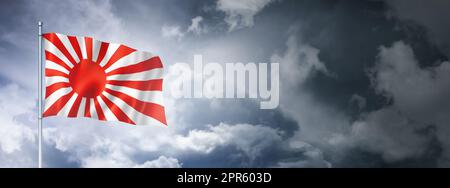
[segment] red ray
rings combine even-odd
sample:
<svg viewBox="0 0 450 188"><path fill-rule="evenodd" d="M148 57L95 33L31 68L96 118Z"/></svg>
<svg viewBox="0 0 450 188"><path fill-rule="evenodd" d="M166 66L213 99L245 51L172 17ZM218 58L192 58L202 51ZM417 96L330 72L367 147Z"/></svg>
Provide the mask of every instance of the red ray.
<svg viewBox="0 0 450 188"><path fill-rule="evenodd" d="M153 103L140 101L126 94L112 90L108 88L105 88L105 91L121 99L136 110L159 121L164 124L167 125L165 115L165 111L163 106Z"/></svg>
<svg viewBox="0 0 450 188"><path fill-rule="evenodd" d="M72 46L79 58L79 60L82 60L83 59L81 49L79 43L77 39L77 37L73 36L67 36Z"/></svg>
<svg viewBox="0 0 450 188"><path fill-rule="evenodd" d="M131 65L123 67L121 67L107 73L107 76L118 74L129 74L151 70L157 68L163 68L163 66L159 57L157 56L149 59L136 64Z"/></svg>
<svg viewBox="0 0 450 188"><path fill-rule="evenodd" d="M56 46L73 65L76 65L77 63L70 54L64 45L55 33L45 33L47 34L43 34L44 39L45 38Z"/></svg>
<svg viewBox="0 0 450 188"><path fill-rule="evenodd" d="M47 97L49 96L56 91L62 88L70 87L70 84L66 82L59 82L57 83L56 83L46 87L46 94L45 98L49 98Z"/></svg>
<svg viewBox="0 0 450 188"><path fill-rule="evenodd" d="M100 120L101 120L105 121L106 119L104 114L97 100L97 98L93 98L94 100L95 107L97 114L97 115L99 119Z"/></svg>
<svg viewBox="0 0 450 188"><path fill-rule="evenodd" d="M135 125L135 124L120 108L112 102L106 97L103 95L101 95L101 97L110 110L112 111L119 121L120 121Z"/></svg>
<svg viewBox="0 0 450 188"><path fill-rule="evenodd" d="M102 61L106 53L109 46L109 43L102 42L100 48L96 62L98 64Z"/></svg>
<svg viewBox="0 0 450 188"><path fill-rule="evenodd" d="M69 76L69 75L63 72L57 70L51 69L47 69L46 67L45 72L45 76L48 77L56 76L60 76L68 78Z"/></svg>
<svg viewBox="0 0 450 188"><path fill-rule="evenodd" d="M93 42L92 44L93 39L90 37L84 37L86 47L87 57L88 60L92 61L92 50Z"/></svg>
<svg viewBox="0 0 450 188"><path fill-rule="evenodd" d="M69 112L68 117L77 117L78 112L81 102L82 98L81 96L77 96L77 98L73 104Z"/></svg>
<svg viewBox="0 0 450 188"><path fill-rule="evenodd" d="M74 91L72 91L58 99L52 106L45 111L43 115L44 117L57 115L58 112L65 106L68 101L72 96L74 93Z"/></svg>
<svg viewBox="0 0 450 188"><path fill-rule="evenodd" d="M87 117L91 117L90 108L90 98L88 98L86 99L85 110L84 108L85 111L84 116Z"/></svg>
<svg viewBox="0 0 450 188"><path fill-rule="evenodd" d="M118 86L122 86L131 88L143 91L162 91L163 83L163 79L153 79L155 80L139 81L127 81L113 80L109 80L105 83Z"/></svg>
<svg viewBox="0 0 450 188"><path fill-rule="evenodd" d="M119 47L110 58L108 62L103 66L104 70L105 70L110 66L123 57L126 56L131 53L137 50L131 48L124 45L120 45Z"/></svg>
<svg viewBox="0 0 450 188"><path fill-rule="evenodd" d="M46 50L45 53L46 60L48 60L53 62L63 67L69 71L72 69L63 61L58 57L52 53Z"/></svg>

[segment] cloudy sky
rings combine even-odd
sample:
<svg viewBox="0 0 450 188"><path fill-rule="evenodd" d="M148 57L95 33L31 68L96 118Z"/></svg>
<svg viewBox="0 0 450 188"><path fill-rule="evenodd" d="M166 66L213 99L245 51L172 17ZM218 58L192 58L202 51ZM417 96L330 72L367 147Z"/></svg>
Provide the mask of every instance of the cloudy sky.
<svg viewBox="0 0 450 188"><path fill-rule="evenodd" d="M259 110L259 101L247 99L175 99L166 94L165 102L169 127L151 126L132 126L120 123L107 123L83 118L73 119L54 117L44 119L44 167L450 167L450 61L450 1L430 0L352 1L312 0L194 0L190 1L172 0L135 0L131 1L113 0L90 1L74 0L7 0L0 2L0 167L37 167L37 20L44 21L44 32L56 32L80 36L91 36L99 40L123 43L138 49L159 54L165 66L166 78L165 87L170 86L173 64L180 62L193 64L193 55L202 54L204 62L231 63L241 62L280 63L280 106L272 110Z"/></svg>

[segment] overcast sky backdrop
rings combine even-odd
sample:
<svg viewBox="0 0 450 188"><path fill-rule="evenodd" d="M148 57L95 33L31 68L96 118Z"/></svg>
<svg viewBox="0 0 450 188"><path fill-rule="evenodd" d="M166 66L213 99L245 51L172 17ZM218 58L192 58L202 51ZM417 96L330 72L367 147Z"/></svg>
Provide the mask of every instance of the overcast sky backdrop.
<svg viewBox="0 0 450 188"><path fill-rule="evenodd" d="M177 62L193 63L193 54L203 54L204 62L231 63L280 63L280 106L273 110L259 110L259 100L239 99L174 99L167 95L165 99L169 127L147 126L132 126L120 123L107 123L83 118L75 119L52 117L44 120L44 167L398 167L450 167L450 62L450 1L430 0L353 1L311 0L194 0L190 1L174 0L122 0L85 1L81 0L7 0L0 3L0 167L36 167L37 161L37 20L44 21L44 32L57 32L70 35L91 36L99 40L122 43L138 49L159 54L165 66L166 78L165 87L170 86L172 74L171 66Z"/></svg>

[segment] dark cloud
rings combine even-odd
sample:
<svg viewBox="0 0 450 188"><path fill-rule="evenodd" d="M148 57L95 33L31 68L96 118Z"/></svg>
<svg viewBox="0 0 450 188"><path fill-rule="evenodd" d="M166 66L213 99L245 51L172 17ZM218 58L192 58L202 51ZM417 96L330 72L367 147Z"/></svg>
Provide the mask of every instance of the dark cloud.
<svg viewBox="0 0 450 188"><path fill-rule="evenodd" d="M418 24L426 28L425 33L430 39L434 43L438 45L441 49L441 52L447 55L448 59L450 56L450 37L448 34L450 31L450 26L444 23L450 23L450 15L449 11L450 6L450 2L446 1L434 0L430 0L425 3L419 0L395 0L391 1L386 1L387 5L392 9L388 14L395 17L400 20L404 22L411 22L414 24Z"/></svg>

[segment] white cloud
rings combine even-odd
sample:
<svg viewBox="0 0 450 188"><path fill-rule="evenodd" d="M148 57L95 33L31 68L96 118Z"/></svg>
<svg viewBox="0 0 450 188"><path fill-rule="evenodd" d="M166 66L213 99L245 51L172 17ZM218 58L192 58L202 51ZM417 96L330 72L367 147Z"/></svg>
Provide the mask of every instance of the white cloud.
<svg viewBox="0 0 450 188"><path fill-rule="evenodd" d="M248 159L248 161L241 161L242 164L252 164L259 159L266 158L268 153L273 152L281 153L286 152L289 154L285 157L276 157L269 162L276 162L273 167L329 167L332 165L325 160L321 151L317 148L307 143L294 139L285 141L282 137L284 133L276 129L260 125L242 124L229 125L221 122L218 126L211 126L206 130L192 130L185 136L178 135L172 144L176 149L183 151L195 152L207 154L213 152L218 148L229 147L233 147L244 154L244 159Z"/></svg>
<svg viewBox="0 0 450 188"><path fill-rule="evenodd" d="M319 58L320 50L312 46L303 43L297 37L296 29L292 28L288 39L286 43L287 48L281 55L277 54L272 55L271 62L280 63L280 77L281 81L280 100L280 110L286 116L291 118L297 122L300 127L294 136L294 139L306 142L325 149L338 150L335 148L341 144L337 142L343 139L336 139L348 134L348 129L349 121L347 116L338 109L331 108L330 106L317 101L312 93L303 87L306 80L311 77L320 73L331 77L335 77L327 69L325 65Z"/></svg>
<svg viewBox="0 0 450 188"><path fill-rule="evenodd" d="M287 75L283 75L285 79L283 82L286 82L291 86L301 85L307 78L317 72L321 72L327 74L329 74L323 62L322 63L318 57L320 50L309 45L301 43L301 41L297 38L296 33L291 33L286 43L287 48L283 55L274 54L271 58L271 62L278 63L282 64L281 68L281 72Z"/></svg>
<svg viewBox="0 0 450 188"><path fill-rule="evenodd" d="M143 151L132 147L129 143L124 144L107 138L103 138L97 140L94 145L90 147L87 156L80 157L78 160L81 162L81 167L94 168L104 167L111 168L122 168L126 167L145 168L180 168L181 165L176 158L161 156L156 159L146 161L140 164L133 160L132 154Z"/></svg>
<svg viewBox="0 0 450 188"><path fill-rule="evenodd" d="M354 122L352 126L352 139L358 146L364 150L376 153L380 153L383 158L386 162L396 162L404 159L420 157L426 150L431 139L428 135L421 135L417 133L420 128L425 128L427 124L418 124L404 116L403 113L392 107L388 107L370 113L361 120Z"/></svg>
<svg viewBox="0 0 450 188"><path fill-rule="evenodd" d="M14 84L3 86L0 89L0 142L1 152L8 154L12 153L16 151L20 151L24 144L34 143L34 130L19 120L24 118L26 119L21 121L29 121L33 117L32 114L34 105L33 101L34 97L30 97L28 93L24 90L18 86Z"/></svg>
<svg viewBox="0 0 450 188"><path fill-rule="evenodd" d="M160 156L160 157L154 160L150 161L146 161L145 163L138 165L134 166L137 168L181 168L182 164L179 163L178 159L170 157L162 156Z"/></svg>
<svg viewBox="0 0 450 188"><path fill-rule="evenodd" d="M274 167L285 168L331 168L331 164L325 161L321 160L306 160L302 159L302 160L286 162L280 162Z"/></svg>
<svg viewBox="0 0 450 188"><path fill-rule="evenodd" d="M217 149L230 148L234 149L238 151L225 157L235 160L243 165L250 164L258 160L266 158L267 152L274 151L291 152L292 149L298 151L301 156L306 156L306 160L300 157L294 159L299 163L301 163L305 166L326 166L327 162L323 158L322 154L315 148L309 145L302 147L298 147L298 144L290 144L293 146L283 147L287 144L282 137L283 133L275 129L261 125L241 124L232 125L223 123L215 126L211 125L206 129L194 129L185 134L165 129L146 127L135 128L116 125L112 127L104 125L90 125L85 121L78 121L83 127L71 126L58 126L57 130L47 128L44 134L47 142L55 146L55 148L66 153L71 157L68 160L80 163L81 167L181 167L183 162L179 160L185 155L195 155L205 157L216 152L223 152ZM143 153L147 153L152 156L161 156L157 159L149 160L146 158L135 158L134 156ZM234 156L239 156L239 159L231 158ZM72 123L75 125L79 123Z"/></svg>
<svg viewBox="0 0 450 188"><path fill-rule="evenodd" d="M287 168L325 168L325 167L329 168L331 167L331 163L330 163L324 159L324 155L320 149L316 148L309 144L308 143L297 140L292 140L289 144L290 150L300 152L303 154L301 159L295 158L286 159L279 162L274 166L276 167Z"/></svg>
<svg viewBox="0 0 450 188"><path fill-rule="evenodd" d="M274 0L248 0L244 1L240 0L218 0L216 9L223 12L226 14L225 21L229 27L229 31L231 31L245 27L250 27L254 25L254 16L258 14L263 8L270 4Z"/></svg>
<svg viewBox="0 0 450 188"><path fill-rule="evenodd" d="M176 136L174 142L174 147L183 150L190 150L203 153L209 153L220 146L234 146L239 150L243 151L250 159L254 159L259 156L262 150L281 142L281 133L274 129L267 127L258 125L242 124L230 125L222 123L216 126L210 126L208 130L192 130L185 136Z"/></svg>
<svg viewBox="0 0 450 188"><path fill-rule="evenodd" d="M190 26L188 27L187 32L191 32L197 35L199 35L207 32L207 31L203 26L202 28L201 24L203 20L203 17L199 16L192 18L192 22Z"/></svg>
<svg viewBox="0 0 450 188"><path fill-rule="evenodd" d="M372 78L376 91L384 95L393 102L392 104L381 109L369 113L353 124L352 131L355 141L362 148L373 152L380 153L387 162L393 162L405 159L416 159L426 155L427 149L431 147L432 141L437 138L442 145L443 152L440 161L440 165L447 166L450 164L450 140L448 137L450 130L448 124L450 120L448 113L450 110L450 104L447 99L450 94L450 62L441 62L437 65L433 67L421 68L410 46L400 41L395 43L389 47L381 47L378 56L378 61L373 70ZM438 131L429 131L434 126Z"/></svg>
<svg viewBox="0 0 450 188"><path fill-rule="evenodd" d="M109 167L113 168L134 166L134 162L130 159L129 152L131 152L131 148L126 145L119 142L114 141L108 138L100 138L95 141L92 146L89 147L89 153L86 157L79 158L82 167L94 168L103 167Z"/></svg>
<svg viewBox="0 0 450 188"><path fill-rule="evenodd" d="M43 27L44 31L64 32L68 34L83 36L91 36L103 40L121 42L125 40L126 34L125 30L123 29L122 20L114 13L111 0L99 1L88 1L70 0L65 2L55 1L55 0L47 2L45 6L42 6L42 1L35 0L27 3L28 9L33 14L43 18L44 25ZM33 25L33 29L37 26Z"/></svg>
<svg viewBox="0 0 450 188"><path fill-rule="evenodd" d="M83 118L73 119L69 119L61 117L54 117L45 119L44 139L47 144L62 152L67 153L69 157L66 161L78 163L82 167L132 167L138 165L142 165L137 161L147 161L148 159L144 156L138 159L133 158L134 155L145 152L152 154L158 155L160 150L164 147L173 133L173 128L150 126L137 126L135 127L112 122L99 123L98 121ZM169 153L171 151L165 150Z"/></svg>
<svg viewBox="0 0 450 188"><path fill-rule="evenodd" d="M207 32L207 31L206 27L201 24L203 20L203 17L199 16L197 16L191 19L191 25L185 30L180 27L181 26L176 25L172 25L168 26L169 25L164 25L161 29L161 33L163 37L168 38L174 38L178 40L182 39L186 35L190 33L197 35L203 34Z"/></svg>
<svg viewBox="0 0 450 188"><path fill-rule="evenodd" d="M183 37L184 37L185 34L182 30L181 32L180 26L163 26L161 30L162 34L163 37L170 38L175 38L179 40Z"/></svg>
<svg viewBox="0 0 450 188"><path fill-rule="evenodd" d="M36 165L37 153L35 139L37 123L35 120L36 116L34 114L33 116L35 105L34 101L35 97L29 95L30 92L15 84L10 84L6 85L0 86L0 167L32 167Z"/></svg>

